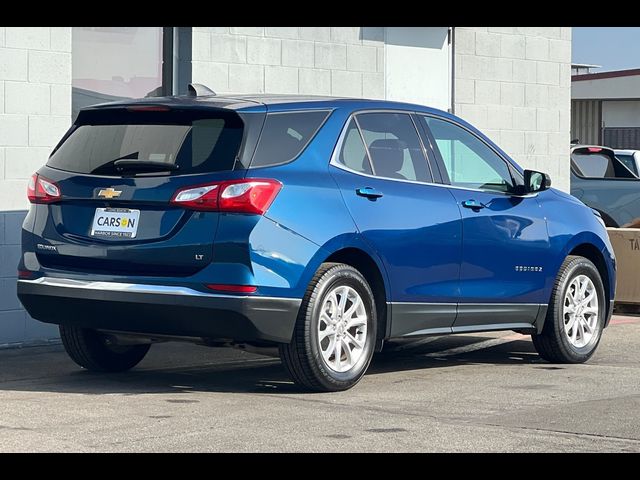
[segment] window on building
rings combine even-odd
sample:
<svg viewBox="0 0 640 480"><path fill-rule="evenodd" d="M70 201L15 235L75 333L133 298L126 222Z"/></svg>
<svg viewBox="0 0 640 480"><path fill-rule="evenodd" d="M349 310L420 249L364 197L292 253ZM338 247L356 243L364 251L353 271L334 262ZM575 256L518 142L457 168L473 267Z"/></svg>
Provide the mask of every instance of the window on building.
<svg viewBox="0 0 640 480"><path fill-rule="evenodd" d="M450 122L431 117L422 117L427 124L434 137L452 185L470 188L501 191L506 192L512 189L513 181L509 168L506 162L486 144L477 137L461 127Z"/></svg>
<svg viewBox="0 0 640 480"><path fill-rule="evenodd" d="M72 27L72 101L74 121L80 108L95 104L130 98L138 98L171 94L176 90L172 87L176 81L176 72L179 64L175 60L179 38L182 34L177 27ZM188 79L184 77L184 84L188 83Z"/></svg>

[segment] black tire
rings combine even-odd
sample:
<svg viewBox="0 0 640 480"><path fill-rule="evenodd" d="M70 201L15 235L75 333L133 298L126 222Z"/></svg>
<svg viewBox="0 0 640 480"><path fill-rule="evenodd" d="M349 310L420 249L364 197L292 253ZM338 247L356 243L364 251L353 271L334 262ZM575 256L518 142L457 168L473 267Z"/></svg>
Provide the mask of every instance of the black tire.
<svg viewBox="0 0 640 480"><path fill-rule="evenodd" d="M365 373L370 363L375 348L377 320L374 296L369 284L359 271L348 265L336 263L323 263L309 284L300 308L291 344L280 345L280 356L282 361L295 383L308 390L325 392L346 390L354 386ZM367 328L365 344L360 358L350 370L339 372L330 368L323 358L318 340L318 326L320 311L328 294L336 287L342 285L352 287L361 297L367 316Z"/></svg>
<svg viewBox="0 0 640 480"><path fill-rule="evenodd" d="M129 370L138 364L145 356L150 348L150 344L120 346L108 344L104 335L94 330L65 325L59 325L60 335L65 349L70 358L78 365L92 372L120 372Z"/></svg>
<svg viewBox="0 0 640 480"><path fill-rule="evenodd" d="M533 344L541 357L546 360L553 363L584 363L593 355L601 338L606 316L606 298L602 279L595 265L589 260L580 256L568 256L563 263L557 275L542 332L532 335ZM598 317L593 336L587 344L579 348L573 345L569 340L566 333L563 312L563 305L566 293L572 280L579 275L586 275L593 282L598 300Z"/></svg>

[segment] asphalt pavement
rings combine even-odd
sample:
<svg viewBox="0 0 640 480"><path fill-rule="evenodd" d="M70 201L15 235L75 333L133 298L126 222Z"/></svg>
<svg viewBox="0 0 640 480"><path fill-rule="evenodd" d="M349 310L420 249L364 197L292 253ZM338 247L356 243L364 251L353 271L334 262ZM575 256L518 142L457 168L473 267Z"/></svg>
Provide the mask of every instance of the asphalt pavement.
<svg viewBox="0 0 640 480"><path fill-rule="evenodd" d="M59 346L0 350L0 452L46 451L85 452L109 451L140 452L240 451L315 452L477 451L484 452L640 452L640 318L615 316L594 357L584 365L555 365L544 362L536 355L529 337L510 332L432 337L391 342L375 357L368 373L356 387L346 392L323 394L302 393L290 382L279 360L230 349L216 349L176 343L154 345L145 360L132 372L105 375L91 374L76 367Z"/></svg>

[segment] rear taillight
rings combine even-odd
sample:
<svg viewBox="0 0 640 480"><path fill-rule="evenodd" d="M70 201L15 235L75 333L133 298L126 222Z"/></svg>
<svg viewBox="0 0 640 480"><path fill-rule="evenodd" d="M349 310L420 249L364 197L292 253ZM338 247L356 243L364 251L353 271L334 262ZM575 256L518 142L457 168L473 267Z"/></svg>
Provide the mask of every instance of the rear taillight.
<svg viewBox="0 0 640 480"><path fill-rule="evenodd" d="M36 173L31 176L28 184L27 193L28 198L31 203L50 203L61 199L60 188L52 181Z"/></svg>
<svg viewBox="0 0 640 480"><path fill-rule="evenodd" d="M170 203L195 210L245 213L264 215L282 187L282 183L272 179L244 179L190 187L177 190Z"/></svg>

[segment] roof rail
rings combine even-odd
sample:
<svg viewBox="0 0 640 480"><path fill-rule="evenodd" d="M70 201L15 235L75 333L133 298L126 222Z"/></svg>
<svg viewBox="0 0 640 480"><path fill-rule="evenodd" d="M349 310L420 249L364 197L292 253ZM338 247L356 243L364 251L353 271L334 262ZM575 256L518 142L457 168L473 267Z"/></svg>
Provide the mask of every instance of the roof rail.
<svg viewBox="0 0 640 480"><path fill-rule="evenodd" d="M204 96L216 96L215 92L206 86L201 84L196 83L192 83L188 85L188 95L193 97Z"/></svg>

